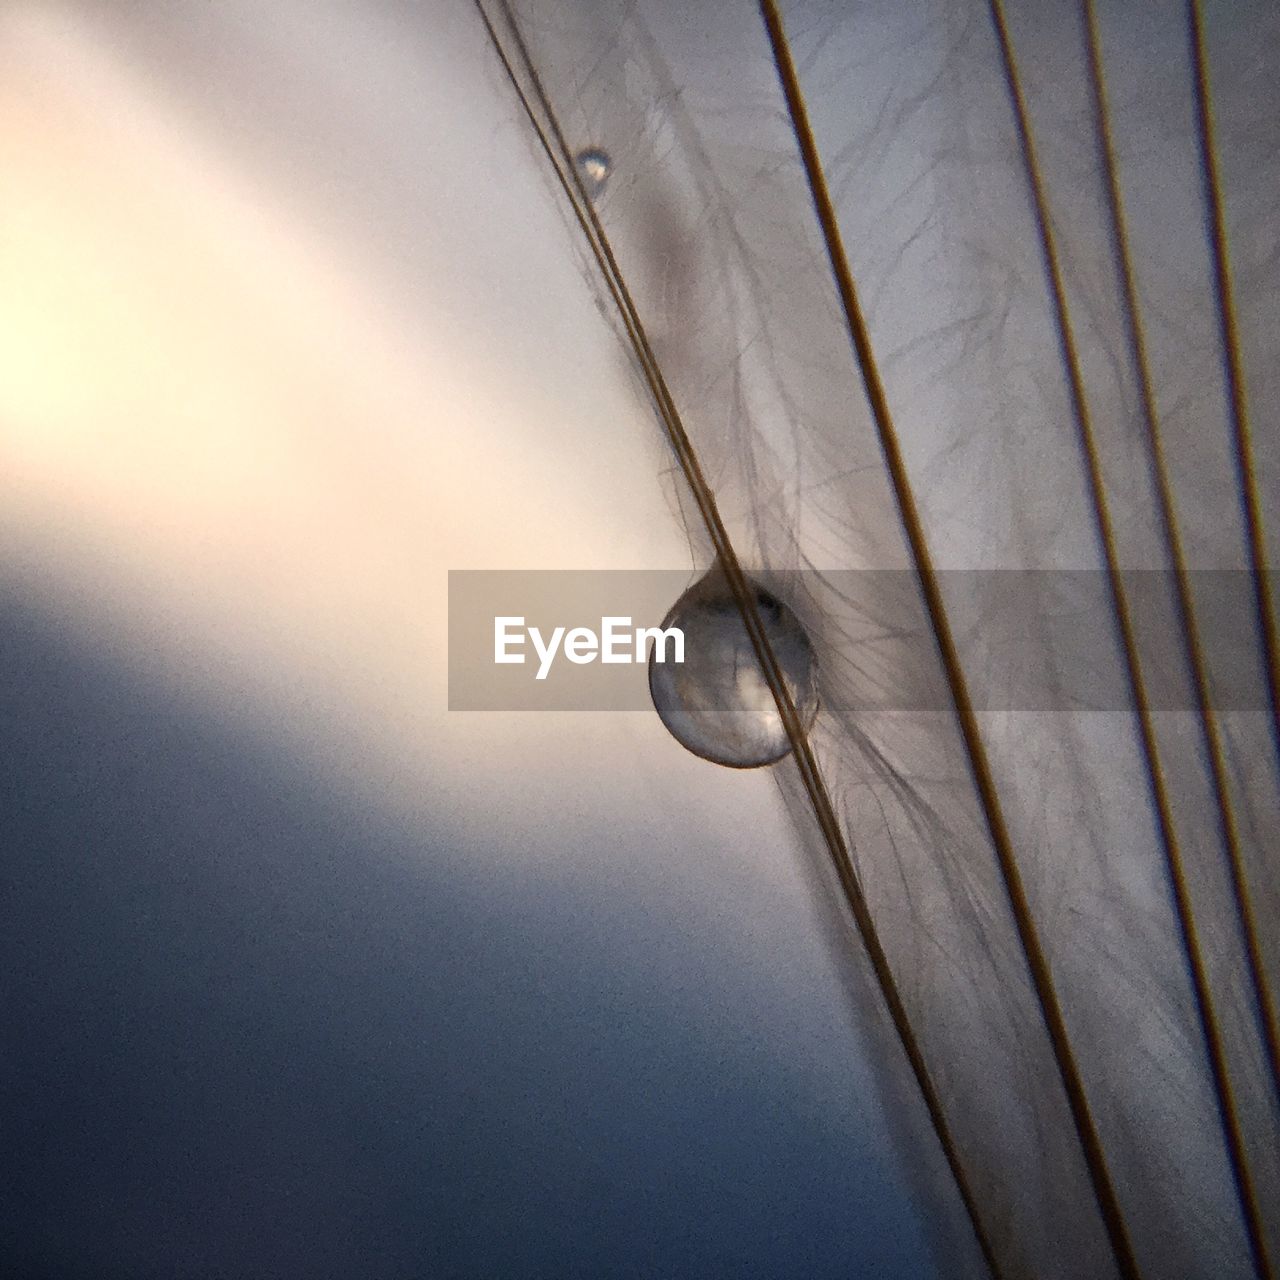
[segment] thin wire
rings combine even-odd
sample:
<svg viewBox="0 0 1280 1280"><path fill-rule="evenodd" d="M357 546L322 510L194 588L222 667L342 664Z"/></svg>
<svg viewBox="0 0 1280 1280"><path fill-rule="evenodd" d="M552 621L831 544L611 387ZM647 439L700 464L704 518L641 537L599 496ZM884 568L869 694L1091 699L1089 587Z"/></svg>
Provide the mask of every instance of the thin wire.
<svg viewBox="0 0 1280 1280"><path fill-rule="evenodd" d="M1001 1273L936 1089L860 886L844 836L810 744L756 608L755 596L743 573L709 487L653 352L608 240L580 179L571 152L507 0L497 0L552 136L544 128L480 0L474 2L494 48L574 210L633 345L665 431L700 512L774 698L806 790L891 1019L909 1063L985 1261L994 1280L1001 1280Z"/></svg>
<svg viewBox="0 0 1280 1280"><path fill-rule="evenodd" d="M1224 845L1227 851L1242 931L1248 945L1255 996L1261 1004L1264 990L1260 970L1253 967L1256 937L1217 719L1210 703L1206 668L1161 436L1110 127L1100 41L1094 0L1083 0L1097 145L1103 160L1115 263L1122 284L1128 345L1138 376L1140 402L1157 486L1163 531L1175 572L1178 607L1194 681L1200 726L1211 768ZM1168 823L1165 847L1184 945L1190 967L1228 1155L1257 1275L1271 1277L1257 1193L1249 1170L1243 1132L1185 876L1170 814L1137 654L1133 645L1123 587L1117 572L1113 537L1098 469L1096 450L1087 416L1078 417L1088 456L1095 504L1113 582L1153 783L1157 790L1162 828ZM1062 284L1055 273L1055 292Z"/></svg>
<svg viewBox="0 0 1280 1280"><path fill-rule="evenodd" d="M1187 7L1190 45L1194 71L1194 92L1208 236L1212 253L1215 295L1223 354L1223 370L1228 396L1230 421L1246 529L1257 617L1267 675L1268 692L1274 724L1276 749L1280 752L1280 639L1270 581L1262 511L1253 452L1249 412L1233 292L1224 209L1215 149L1207 53L1199 0L1188 0ZM1274 1008L1267 1029L1274 1064L1280 1057Z"/></svg>
<svg viewBox="0 0 1280 1280"><path fill-rule="evenodd" d="M1162 766L1133 625L1120 568L1098 448L1087 403L1055 238L1050 225L1045 192L1002 0L989 0L1032 200L1033 212L1080 445L1088 479L1098 538L1105 556L1109 586L1143 746L1144 765L1156 813L1158 832L1169 877L1183 951L1192 981L1197 1013L1209 1060L1220 1118L1255 1271L1262 1277L1270 1277L1257 1204L1249 1172L1223 1044L1216 1017Z"/></svg>
<svg viewBox="0 0 1280 1280"><path fill-rule="evenodd" d="M1275 1005L1268 993L1258 931L1241 848L1241 840L1228 781L1225 749L1218 720L1209 692L1207 663L1196 619L1191 578L1178 528L1176 504L1168 471L1154 395L1154 381L1151 374L1113 146L1106 115L1106 103L1093 0L1086 0L1091 60L1096 59L1095 86L1102 145L1107 166L1108 192L1118 269L1124 288L1129 346L1138 373L1141 404L1158 490L1162 523L1175 571L1179 611L1186 639L1203 736L1212 771L1215 794L1222 821L1222 835L1228 850L1234 896L1247 951L1255 997L1259 1004L1259 1019L1268 1043L1273 1085L1280 1102L1280 1054L1277 1050Z"/></svg>
<svg viewBox="0 0 1280 1280"><path fill-rule="evenodd" d="M1119 1271L1128 1280L1136 1280L1140 1276L1082 1079L1071 1045L1052 974L1034 921L946 610L858 297L782 22L774 0L760 0L760 7L840 297L886 465L952 697L973 780L997 858L1009 904L1081 1146L1095 1196Z"/></svg>

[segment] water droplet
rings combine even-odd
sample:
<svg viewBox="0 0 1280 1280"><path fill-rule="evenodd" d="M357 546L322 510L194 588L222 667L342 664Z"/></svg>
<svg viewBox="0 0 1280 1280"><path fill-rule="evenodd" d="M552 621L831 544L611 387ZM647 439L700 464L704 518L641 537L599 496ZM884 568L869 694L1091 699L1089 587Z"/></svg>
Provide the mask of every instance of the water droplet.
<svg viewBox="0 0 1280 1280"><path fill-rule="evenodd" d="M649 662L650 695L662 721L675 738L691 752L712 762L739 768L764 766L778 761L790 751L790 743L738 609L721 571L714 569L681 596L662 623L664 627L679 627L685 635L685 662ZM792 610L763 588L753 583L759 613L805 730L811 726L818 709L816 661L807 634Z"/></svg>
<svg viewBox="0 0 1280 1280"><path fill-rule="evenodd" d="M582 151L576 156L576 164L583 187L588 197L594 201L602 195L612 171L612 161L607 153L597 148L590 148Z"/></svg>

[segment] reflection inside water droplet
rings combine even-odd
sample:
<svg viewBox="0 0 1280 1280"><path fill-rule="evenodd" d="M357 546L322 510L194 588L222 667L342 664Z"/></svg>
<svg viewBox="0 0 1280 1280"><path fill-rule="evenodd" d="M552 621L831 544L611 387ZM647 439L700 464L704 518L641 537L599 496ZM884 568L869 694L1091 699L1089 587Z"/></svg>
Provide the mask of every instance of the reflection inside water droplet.
<svg viewBox="0 0 1280 1280"><path fill-rule="evenodd" d="M673 736L695 755L731 767L755 767L773 763L787 754L791 746L736 603L722 574L715 569L682 595L663 622L663 627L678 627L685 636L685 662L649 662L650 695L661 719ZM793 612L769 592L755 585L757 609L805 730L811 726L818 708L815 658L807 634Z"/></svg>
<svg viewBox="0 0 1280 1280"><path fill-rule="evenodd" d="M607 153L600 149L590 148L580 152L575 159L582 184L588 197L593 200L597 199L604 191L612 170L612 162Z"/></svg>

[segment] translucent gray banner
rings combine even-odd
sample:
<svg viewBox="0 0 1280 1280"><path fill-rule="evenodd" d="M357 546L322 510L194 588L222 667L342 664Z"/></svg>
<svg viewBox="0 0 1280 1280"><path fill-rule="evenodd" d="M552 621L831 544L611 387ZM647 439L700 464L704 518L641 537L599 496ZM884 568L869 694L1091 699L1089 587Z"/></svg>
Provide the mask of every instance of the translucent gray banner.
<svg viewBox="0 0 1280 1280"><path fill-rule="evenodd" d="M646 657L666 612L698 576L686 570L667 571L451 571L449 575L449 709L454 710L649 710ZM1111 586L1105 572L1085 570L941 571L939 579L975 707L980 711L1129 710L1135 702L1121 644ZM824 682L838 681L842 699L872 711L948 711L952 705L914 573L908 571L857 570L751 574L753 578L792 608L809 630ZM1201 648L1209 675L1210 700L1218 710L1262 710L1267 703L1259 652L1253 579L1244 571L1202 570L1190 574ZM1149 703L1154 710L1194 710L1196 704L1173 574L1163 571L1126 571L1124 583ZM677 657L669 638L665 661Z"/></svg>

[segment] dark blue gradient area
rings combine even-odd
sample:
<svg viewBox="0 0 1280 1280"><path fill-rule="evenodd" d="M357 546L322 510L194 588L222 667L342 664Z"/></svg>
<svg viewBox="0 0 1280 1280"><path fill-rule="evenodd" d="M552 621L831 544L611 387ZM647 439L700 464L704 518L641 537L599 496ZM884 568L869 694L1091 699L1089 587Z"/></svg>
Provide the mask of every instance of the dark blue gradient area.
<svg viewBox="0 0 1280 1280"><path fill-rule="evenodd" d="M928 1272L917 1225L880 1162L801 1100L758 1017L744 1012L703 1025L671 992L715 957L681 957L662 938L663 920L614 920L582 903L491 892L437 868L459 862L456 838L444 850L371 812L343 811L303 769L136 686L31 613L9 606L0 621L3 893L0 944L3 972L0 1275L62 1278L560 1276L918 1276ZM467 816L452 814L440 824L456 832Z"/></svg>

